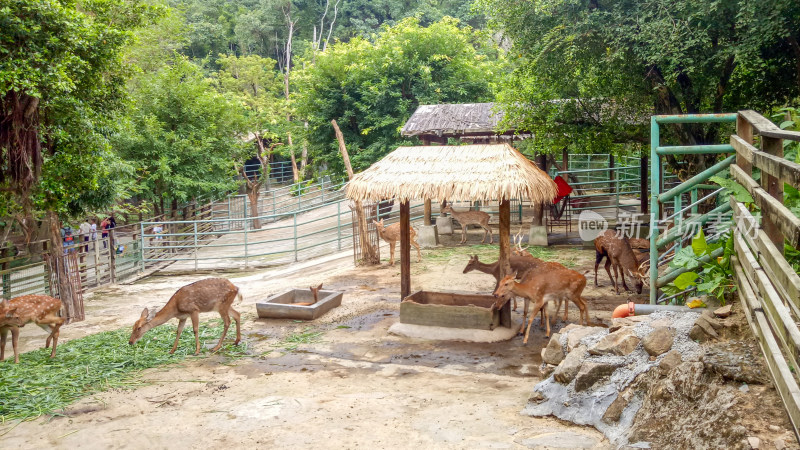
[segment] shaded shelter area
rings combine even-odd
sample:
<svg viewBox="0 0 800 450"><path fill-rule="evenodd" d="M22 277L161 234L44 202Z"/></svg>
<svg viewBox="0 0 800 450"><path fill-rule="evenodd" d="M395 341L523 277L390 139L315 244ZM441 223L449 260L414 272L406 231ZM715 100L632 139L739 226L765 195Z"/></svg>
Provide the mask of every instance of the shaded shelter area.
<svg viewBox="0 0 800 450"><path fill-rule="evenodd" d="M400 221L401 297L405 299L410 293L410 223L409 204L412 199L421 200L445 199L460 201L499 201L499 224L500 260L505 272L509 273L510 237L510 200L514 198L526 198L533 202L549 204L557 194L557 186L549 176L515 149L507 144L488 144L484 145L400 147L364 171L354 176L345 188L345 195L352 200L371 201L393 198L400 202Z"/></svg>
<svg viewBox="0 0 800 450"><path fill-rule="evenodd" d="M502 120L504 116L503 112L495 107L495 103L482 103L452 104L420 105L406 122L401 130L401 136L418 137L426 146L434 143L447 144L449 138L472 142L476 144L501 142L505 140L522 139L529 135L517 135L515 128L499 130L498 125Z"/></svg>

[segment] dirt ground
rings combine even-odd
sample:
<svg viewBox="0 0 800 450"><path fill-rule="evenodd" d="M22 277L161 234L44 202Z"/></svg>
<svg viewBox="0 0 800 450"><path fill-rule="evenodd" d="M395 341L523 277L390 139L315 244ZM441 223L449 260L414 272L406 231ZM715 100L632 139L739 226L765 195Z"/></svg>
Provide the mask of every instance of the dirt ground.
<svg viewBox="0 0 800 450"><path fill-rule="evenodd" d="M533 418L520 415L534 385L539 381L540 349L547 341L537 323L527 346L518 337L508 342L489 344L424 341L390 335L386 331L399 317L399 266L354 268L351 253L347 252L313 261L264 271L223 273L242 289L244 301L235 308L243 313L243 338L253 356L232 361L218 355L144 373L149 385L132 391L118 390L97 394L71 405L65 415L0 427L2 448L169 448L173 447L236 448L254 444L264 448L299 446L318 448L388 447L397 448L609 448L609 444L598 431L546 418ZM144 307L160 308L177 288L209 275L150 277L135 283L98 289L86 297L86 321L63 327L62 342L97 332L131 326ZM422 289L490 292L495 282L491 276L479 273L462 274L470 248L424 250L421 264L412 259L412 290ZM345 291L343 305L315 321L258 320L254 303L290 287L302 288L322 282L326 288ZM645 296L614 295L604 274L600 274L600 287L594 288L591 273L585 294L594 323L609 319L611 309L631 298L644 301ZM572 247L552 248L556 258L582 272L593 268L594 251ZM294 332L321 331L318 341L302 344L295 351L282 351L274 346ZM23 352L42 346L46 334L34 327L24 327L21 338ZM578 320L577 307L569 310L570 322ZM165 353L172 342L164 342Z"/></svg>

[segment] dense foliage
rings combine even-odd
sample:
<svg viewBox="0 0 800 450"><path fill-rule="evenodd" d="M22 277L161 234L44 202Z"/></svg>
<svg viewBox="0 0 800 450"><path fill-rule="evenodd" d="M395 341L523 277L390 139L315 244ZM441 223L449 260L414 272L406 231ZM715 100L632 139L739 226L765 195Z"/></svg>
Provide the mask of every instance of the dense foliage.
<svg viewBox="0 0 800 450"><path fill-rule="evenodd" d="M645 143L648 135L646 118L652 114L670 114L733 111L746 108L764 111L794 98L800 93L800 45L800 3L777 0L754 2L739 0L706 1L682 0L667 2L655 0L480 0L481 7L492 17L493 24L511 39L513 46L510 53L516 57L514 75L499 97L508 111L508 121L536 133L538 148L549 151L564 148L606 148L614 142ZM716 143L719 127L682 126L667 131L664 137L683 144ZM689 157L691 163L705 166L708 158ZM684 167L695 174L702 167Z"/></svg>
<svg viewBox="0 0 800 450"><path fill-rule="evenodd" d="M424 28L414 19L407 19L375 36L373 41L356 38L347 43L335 44L316 58L316 62L301 74L297 109L300 116L307 118L310 125L308 138L318 151L320 157L333 167L340 166L337 146L330 120L337 119L350 151L355 170L364 169L405 141L399 135L400 128L420 104L485 102L493 99L492 85L500 73L497 62L484 53L482 36L468 28L460 28L457 21L448 18Z"/></svg>

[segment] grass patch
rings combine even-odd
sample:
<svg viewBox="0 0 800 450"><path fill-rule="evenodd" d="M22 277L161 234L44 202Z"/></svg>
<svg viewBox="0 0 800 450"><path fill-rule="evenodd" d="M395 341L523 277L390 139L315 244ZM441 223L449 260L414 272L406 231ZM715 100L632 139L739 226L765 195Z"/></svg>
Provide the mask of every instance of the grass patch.
<svg viewBox="0 0 800 450"><path fill-rule="evenodd" d="M313 328L309 327L300 332L294 333L287 336L280 342L274 345L275 348L280 349L286 353L293 352L302 344L309 344L319 342L324 332L318 331L313 331Z"/></svg>
<svg viewBox="0 0 800 450"><path fill-rule="evenodd" d="M84 397L113 388L134 388L146 384L137 377L145 369L179 363L194 353L194 335L191 329L184 331L175 354L168 354L174 340L177 326L166 324L151 330L134 346L129 346L130 329L125 328L114 331L104 332L66 342L58 347L56 358L49 359L50 349L42 349L20 354L20 364L13 364L13 359L0 363L0 425L7 421L32 419L47 414L57 414L70 404ZM201 323L199 330L201 345L217 344L222 332L222 320ZM231 345L236 331L233 323L226 337L227 344L220 349L220 354L232 358L247 356L247 347L245 343L235 346ZM201 348L201 356L211 354L208 349Z"/></svg>

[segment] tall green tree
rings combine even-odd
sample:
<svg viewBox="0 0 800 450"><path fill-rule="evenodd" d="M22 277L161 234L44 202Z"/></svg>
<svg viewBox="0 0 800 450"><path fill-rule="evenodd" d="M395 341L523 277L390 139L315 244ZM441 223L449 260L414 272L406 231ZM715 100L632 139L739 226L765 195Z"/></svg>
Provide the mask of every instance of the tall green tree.
<svg viewBox="0 0 800 450"><path fill-rule="evenodd" d="M126 124L126 129L115 136L115 143L122 157L135 167L141 197L154 203L157 213L164 213L166 204L171 203L174 210L178 203L205 196L220 196L236 188L233 158L243 144L244 122L241 106L215 89L212 81L204 76L200 68L182 56L176 55L172 61L157 72L145 75L135 94L133 110Z"/></svg>
<svg viewBox="0 0 800 450"><path fill-rule="evenodd" d="M258 216L258 202L263 184L268 179L273 148L281 143L278 135L285 126L285 111L286 107L282 92L283 84L281 77L274 69L275 60L254 55L240 57L221 55L217 62L221 69L215 75L220 90L229 94L243 109L244 125L250 144L242 146L239 152L232 154L234 164L245 182L246 193L249 199L252 215ZM260 165L260 170L248 169L244 164L255 155ZM253 221L253 228L261 228L257 219Z"/></svg>
<svg viewBox="0 0 800 450"><path fill-rule="evenodd" d="M678 0L667 2L656 0L479 0L483 10L491 16L492 24L514 43L510 53L516 57L514 75L502 91L501 97L510 123L534 132L540 147L553 149L574 143L572 148L600 147L619 142L647 142L646 120L653 114L673 114L727 112L743 108L766 110L797 96L800 91L800 47L800 5L796 2L773 0L754 2L743 0ZM689 144L716 143L720 135L718 126L679 126L667 130L666 139L674 143ZM680 177L697 172L713 162L714 156L689 155L680 161L670 158L673 167L683 167Z"/></svg>
<svg viewBox="0 0 800 450"><path fill-rule="evenodd" d="M407 140L400 137L399 130L419 104L480 102L494 100L493 84L502 73L501 63L487 56L485 38L468 27L461 27L456 19L446 18L427 27L422 27L417 19L409 18L375 36L373 41L357 38L330 46L326 52L317 55L316 63L298 75L297 116L307 118L309 123L308 139L317 158L326 161L328 166L343 172L333 131L329 121L336 118L346 140L354 169L364 169Z"/></svg>
<svg viewBox="0 0 800 450"><path fill-rule="evenodd" d="M0 215L15 217L28 238L44 212L50 212L50 227L57 246L58 215L65 216L108 205L116 196L114 188L106 188L101 183L114 175L116 164L104 165L104 158L110 155L107 136L114 125L109 119L124 106L126 71L122 63L122 49L131 39L131 31L156 15L157 10L137 0L123 2L108 0L78 1L66 0L8 0L0 3L0 168Z"/></svg>

